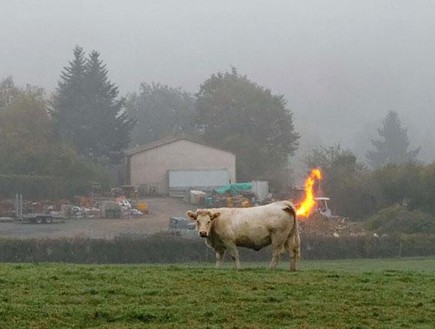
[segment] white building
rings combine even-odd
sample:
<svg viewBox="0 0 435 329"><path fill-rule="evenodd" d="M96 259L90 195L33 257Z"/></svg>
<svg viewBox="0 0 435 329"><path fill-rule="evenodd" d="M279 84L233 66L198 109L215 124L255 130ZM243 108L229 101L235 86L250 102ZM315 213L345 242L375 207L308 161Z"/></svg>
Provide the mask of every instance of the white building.
<svg viewBox="0 0 435 329"><path fill-rule="evenodd" d="M236 183L236 159L234 154L232 153L197 143L185 138L173 138L160 140L131 150L127 153L127 165L129 184L142 189L149 193L153 193L161 195L174 195L189 188L193 188L210 189L230 183Z"/></svg>

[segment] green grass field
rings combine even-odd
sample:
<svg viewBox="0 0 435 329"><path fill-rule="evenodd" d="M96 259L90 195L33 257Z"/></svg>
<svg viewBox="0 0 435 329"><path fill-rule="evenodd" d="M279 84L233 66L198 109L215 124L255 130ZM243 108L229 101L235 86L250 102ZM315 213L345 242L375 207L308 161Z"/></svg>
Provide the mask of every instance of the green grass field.
<svg viewBox="0 0 435 329"><path fill-rule="evenodd" d="M378 328L435 328L435 258L386 260L301 261L299 272L291 273L285 270L284 264L278 270L270 271L261 264L242 264L244 270L236 271L229 267L217 270L208 264L175 265L83 265L61 264L0 264L0 328L270 328L345 328L349 329Z"/></svg>

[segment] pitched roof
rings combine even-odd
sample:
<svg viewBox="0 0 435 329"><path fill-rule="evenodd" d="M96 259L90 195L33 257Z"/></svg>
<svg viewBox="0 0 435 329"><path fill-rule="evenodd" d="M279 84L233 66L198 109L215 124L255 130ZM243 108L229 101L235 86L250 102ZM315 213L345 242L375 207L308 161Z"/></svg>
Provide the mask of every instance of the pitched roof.
<svg viewBox="0 0 435 329"><path fill-rule="evenodd" d="M167 137L169 138L165 138L151 142L147 144L136 147L126 151L126 155L129 157L138 153L139 153L155 148L160 147L164 145L170 144L178 141L185 140L196 144L201 145L219 150L220 149L204 144L199 143L191 139L184 137ZM224 150L220 150L227 153L233 154L234 153L226 151Z"/></svg>

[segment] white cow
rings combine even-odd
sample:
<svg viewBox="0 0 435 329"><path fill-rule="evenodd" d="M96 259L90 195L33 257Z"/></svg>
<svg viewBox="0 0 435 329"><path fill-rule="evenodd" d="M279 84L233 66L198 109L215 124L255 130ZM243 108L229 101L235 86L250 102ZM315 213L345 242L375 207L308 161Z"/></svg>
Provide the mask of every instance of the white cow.
<svg viewBox="0 0 435 329"><path fill-rule="evenodd" d="M220 267L226 251L228 249L235 263L236 268L240 269L239 253L237 247L246 247L257 251L268 245L272 245L272 259L270 263L270 268L274 269L277 265L281 254L286 251L290 253L290 271L296 271L296 261L300 256L300 240L296 216L296 211L294 205L288 201L279 201L267 205L249 208L229 208L197 209L196 212L187 211L187 217L196 221L200 237L206 238L206 244L216 251L216 267Z"/></svg>

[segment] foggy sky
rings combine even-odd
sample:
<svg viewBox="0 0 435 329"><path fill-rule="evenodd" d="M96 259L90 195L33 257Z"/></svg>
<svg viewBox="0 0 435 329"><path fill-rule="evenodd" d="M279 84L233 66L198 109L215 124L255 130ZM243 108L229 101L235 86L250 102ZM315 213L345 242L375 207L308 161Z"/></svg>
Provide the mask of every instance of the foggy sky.
<svg viewBox="0 0 435 329"><path fill-rule="evenodd" d="M350 1L344 0L293 1L247 0L231 1L175 0L143 1L124 0L0 0L0 79L11 74L17 85L32 84L54 91L62 69L72 58L72 49L79 44L87 53L97 49L108 68L110 80L118 86L122 94L137 91L141 82L158 82L197 93L201 83L214 73L236 67L240 73L276 94L284 94L295 117L295 127L303 135L302 146L320 143L327 146L337 143L362 151L371 137L376 138L376 130L389 110L397 111L414 146L422 146L421 158L428 161L435 161L435 135L432 128L435 122L435 1L381 0Z"/></svg>

